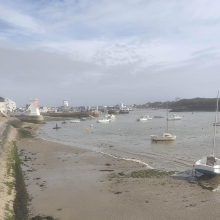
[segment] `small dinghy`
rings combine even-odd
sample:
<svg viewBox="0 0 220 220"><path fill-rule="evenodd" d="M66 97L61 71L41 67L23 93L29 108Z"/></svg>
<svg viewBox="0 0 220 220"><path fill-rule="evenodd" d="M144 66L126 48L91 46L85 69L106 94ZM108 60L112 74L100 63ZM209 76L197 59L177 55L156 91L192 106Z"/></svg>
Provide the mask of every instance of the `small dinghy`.
<svg viewBox="0 0 220 220"><path fill-rule="evenodd" d="M60 129L62 127L58 127L56 123L56 127L52 128L55 129Z"/></svg>

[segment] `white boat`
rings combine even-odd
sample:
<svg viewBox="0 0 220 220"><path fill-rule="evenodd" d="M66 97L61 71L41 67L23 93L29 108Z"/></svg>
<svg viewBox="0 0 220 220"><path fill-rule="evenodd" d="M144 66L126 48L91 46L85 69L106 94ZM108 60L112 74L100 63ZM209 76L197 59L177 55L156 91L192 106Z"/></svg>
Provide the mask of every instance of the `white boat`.
<svg viewBox="0 0 220 220"><path fill-rule="evenodd" d="M173 114L173 116L168 118L168 120L181 120L179 119L183 118L175 114Z"/></svg>
<svg viewBox="0 0 220 220"><path fill-rule="evenodd" d="M98 120L97 123L108 123L112 120L110 119L105 118Z"/></svg>
<svg viewBox="0 0 220 220"><path fill-rule="evenodd" d="M164 133L161 135L151 135L151 140L154 141L172 141L176 139L176 135L172 135L167 131L169 130L168 127L168 102L167 105L167 128L165 132L166 133Z"/></svg>
<svg viewBox="0 0 220 220"><path fill-rule="evenodd" d="M76 120L70 120L70 123L79 123L81 121L78 119L74 119Z"/></svg>
<svg viewBox="0 0 220 220"><path fill-rule="evenodd" d="M218 103L219 97L219 93L218 91L217 100L217 104L215 117L214 128L213 146L212 154L209 156L207 156L197 161L194 165L195 170L201 173L206 174L220 174L220 159L216 157L215 157L214 153L215 147L216 131L217 121Z"/></svg>
<svg viewBox="0 0 220 220"><path fill-rule="evenodd" d="M105 116L105 118L110 119L114 119L115 117L115 115L111 114L109 114Z"/></svg>
<svg viewBox="0 0 220 220"><path fill-rule="evenodd" d="M172 141L176 139L176 136L174 135L169 134L171 133L164 133L161 135L151 135L151 139L154 141Z"/></svg>
<svg viewBox="0 0 220 220"><path fill-rule="evenodd" d="M142 122L149 120L146 118L148 117L142 116L138 119L136 120Z"/></svg>

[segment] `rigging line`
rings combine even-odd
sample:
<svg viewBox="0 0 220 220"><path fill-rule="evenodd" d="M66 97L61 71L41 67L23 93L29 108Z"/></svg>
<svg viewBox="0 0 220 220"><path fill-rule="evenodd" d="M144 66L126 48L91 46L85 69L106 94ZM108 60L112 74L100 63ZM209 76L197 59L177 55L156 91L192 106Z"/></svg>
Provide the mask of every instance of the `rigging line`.
<svg viewBox="0 0 220 220"><path fill-rule="evenodd" d="M214 133L213 146L213 150L212 155L214 156L215 145L216 131L217 116L218 108L218 102L219 96L219 92L218 90L217 98L216 111L215 118Z"/></svg>

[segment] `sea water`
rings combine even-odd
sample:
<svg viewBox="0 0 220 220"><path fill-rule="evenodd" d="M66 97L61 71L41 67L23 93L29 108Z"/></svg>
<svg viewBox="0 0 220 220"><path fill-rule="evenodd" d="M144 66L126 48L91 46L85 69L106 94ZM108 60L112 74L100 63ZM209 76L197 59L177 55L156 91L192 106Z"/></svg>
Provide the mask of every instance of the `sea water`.
<svg viewBox="0 0 220 220"><path fill-rule="evenodd" d="M153 168L171 171L184 171L192 168L193 164L199 159L212 153L213 145L214 128L213 124L215 116L215 112L181 112L177 114L183 118L181 120L169 121L169 132L177 137L175 141L159 142L151 142L150 134L161 134L166 130L166 110L136 110L126 114L117 115L110 123L102 124L96 121L102 117L79 122L81 123L71 123L66 119L67 124L62 124L62 121L48 121L39 132L39 136L44 139L55 142L65 144L95 151L101 154L107 154L113 157L122 158L129 160L134 160ZM217 127L216 140L215 155L220 157L220 126ZM152 119L145 122L138 122L137 119L148 114ZM61 129L56 130L52 128L57 124ZM152 118L160 115L165 116L164 118Z"/></svg>

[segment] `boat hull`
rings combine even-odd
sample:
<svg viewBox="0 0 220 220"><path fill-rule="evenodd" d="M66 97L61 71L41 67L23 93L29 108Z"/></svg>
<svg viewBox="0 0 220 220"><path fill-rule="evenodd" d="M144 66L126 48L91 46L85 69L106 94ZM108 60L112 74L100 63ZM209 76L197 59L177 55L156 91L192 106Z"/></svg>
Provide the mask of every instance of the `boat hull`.
<svg viewBox="0 0 220 220"><path fill-rule="evenodd" d="M101 120L103 119L99 120L98 119L97 123L108 123L112 120L107 119L109 120L105 119L107 120Z"/></svg>
<svg viewBox="0 0 220 220"><path fill-rule="evenodd" d="M212 174L217 175L215 174L219 175L220 173L220 166L219 164L220 160L217 158L215 158L215 164L213 165L207 165L206 162L206 158L204 158L200 160L195 163L194 167L196 171L204 174Z"/></svg>
<svg viewBox="0 0 220 220"><path fill-rule="evenodd" d="M151 140L154 141L174 141L176 138L176 136L166 137L160 137L155 135L151 135Z"/></svg>
<svg viewBox="0 0 220 220"><path fill-rule="evenodd" d="M220 175L220 168L216 168L204 165L205 166L200 165L196 165L194 166L196 171L204 174L219 175Z"/></svg>

